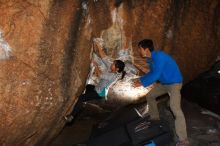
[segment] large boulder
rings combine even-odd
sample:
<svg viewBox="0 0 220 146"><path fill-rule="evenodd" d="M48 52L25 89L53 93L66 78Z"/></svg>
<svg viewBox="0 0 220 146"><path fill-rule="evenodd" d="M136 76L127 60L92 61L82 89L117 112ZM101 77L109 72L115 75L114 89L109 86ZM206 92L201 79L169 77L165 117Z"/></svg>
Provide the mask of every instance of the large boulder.
<svg viewBox="0 0 220 146"><path fill-rule="evenodd" d="M220 109L219 111L220 103L220 59L213 64L211 68L200 74L193 80L188 83L183 87L182 92L183 96L190 101L193 102L197 103L203 107L212 111L220 115Z"/></svg>
<svg viewBox="0 0 220 146"><path fill-rule="evenodd" d="M2 36L11 49L9 57L5 56L0 62L0 101L0 116L1 120L0 129L0 145L12 146L19 145L44 145L57 133L61 130L64 124L63 115L70 111L77 96L82 90L88 72L88 68L90 61L90 35L87 31L85 18L83 17L84 9L76 9L82 6L80 2L73 3L70 1L51 1L47 0L43 1L16 1L9 1L1 2L0 6L1 12L0 24ZM5 47L0 50L6 51Z"/></svg>
<svg viewBox="0 0 220 146"><path fill-rule="evenodd" d="M141 59L136 49L138 41L145 38L150 38L154 40L157 49L161 49L171 54L177 61L184 75L185 81L189 81L213 63L216 57L220 52L220 24L220 4L219 0L196 1L184 0L113 0L109 1L93 0L74 0L76 1L68 0L63 1L55 0L40 0L36 1L30 0L23 1L15 0L0 0L0 7L0 80L0 145L10 146L23 145L46 145L63 128L64 124L63 116L69 113L73 107L78 95L83 91L84 86L89 69L91 50L92 46L91 41L93 37L102 37L106 43L107 52L109 56L115 57L115 52L123 48L130 48L133 55L133 62L137 65L146 66L145 60Z"/></svg>

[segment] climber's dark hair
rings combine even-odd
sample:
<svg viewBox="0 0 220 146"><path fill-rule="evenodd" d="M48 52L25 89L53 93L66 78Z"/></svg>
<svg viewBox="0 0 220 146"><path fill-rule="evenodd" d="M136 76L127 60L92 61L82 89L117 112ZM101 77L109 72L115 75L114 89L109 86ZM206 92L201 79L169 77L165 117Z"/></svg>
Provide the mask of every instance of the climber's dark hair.
<svg viewBox="0 0 220 146"><path fill-rule="evenodd" d="M154 49L154 45L152 40L150 39L143 39L145 40L141 40L138 44L138 47L140 47L144 49L147 49L147 47L150 51L151 53Z"/></svg>
<svg viewBox="0 0 220 146"><path fill-rule="evenodd" d="M126 73L124 70L125 66L125 63L123 61L119 60L114 60L115 67L119 69L118 72L121 73L122 73L122 75L121 79L123 79Z"/></svg>

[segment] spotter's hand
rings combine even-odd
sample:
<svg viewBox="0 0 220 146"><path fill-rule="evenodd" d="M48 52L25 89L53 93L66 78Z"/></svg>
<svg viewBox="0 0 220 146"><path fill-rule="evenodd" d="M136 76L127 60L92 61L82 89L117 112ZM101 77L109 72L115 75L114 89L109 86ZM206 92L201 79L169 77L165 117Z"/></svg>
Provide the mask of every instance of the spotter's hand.
<svg viewBox="0 0 220 146"><path fill-rule="evenodd" d="M138 87L142 86L142 85L139 79L137 78L138 79L134 79L132 80L133 84L134 87Z"/></svg>

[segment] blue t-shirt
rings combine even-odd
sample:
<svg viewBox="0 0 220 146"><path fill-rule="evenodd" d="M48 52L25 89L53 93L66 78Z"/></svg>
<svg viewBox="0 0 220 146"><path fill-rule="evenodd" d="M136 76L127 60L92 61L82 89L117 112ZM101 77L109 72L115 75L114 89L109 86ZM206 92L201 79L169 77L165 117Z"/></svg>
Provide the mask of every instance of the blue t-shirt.
<svg viewBox="0 0 220 146"><path fill-rule="evenodd" d="M162 51L153 51L152 53L152 57L147 59L148 65L149 63L150 70L148 73L141 77L140 76L140 80L143 86L146 87L155 82L158 81L163 84L167 84L182 83L183 80L182 75L177 64L173 58L164 52Z"/></svg>

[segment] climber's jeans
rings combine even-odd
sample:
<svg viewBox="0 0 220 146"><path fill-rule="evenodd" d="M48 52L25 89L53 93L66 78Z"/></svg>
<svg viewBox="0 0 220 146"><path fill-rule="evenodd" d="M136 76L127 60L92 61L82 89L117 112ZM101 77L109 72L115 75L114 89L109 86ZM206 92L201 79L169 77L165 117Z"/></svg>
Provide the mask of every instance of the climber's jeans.
<svg viewBox="0 0 220 146"><path fill-rule="evenodd" d="M94 85L87 85L86 88L86 92L83 94L82 94L79 96L77 101L72 112L71 113L72 116L74 117L79 113L82 108L83 102L85 102L93 100L99 100L104 98L100 97L98 93L96 92L95 87Z"/></svg>
<svg viewBox="0 0 220 146"><path fill-rule="evenodd" d="M156 98L161 95L168 93L169 97L170 97L169 100L170 108L173 113L175 117L175 130L179 140L187 140L187 134L185 118L181 108L181 96L180 91L182 87L182 83L179 83L167 85L159 84L161 83L156 83L153 89L146 95L146 99L149 105L149 113L152 119L159 119L159 112L158 110Z"/></svg>

